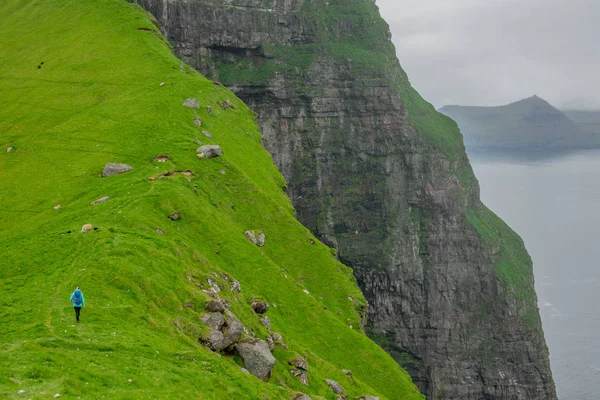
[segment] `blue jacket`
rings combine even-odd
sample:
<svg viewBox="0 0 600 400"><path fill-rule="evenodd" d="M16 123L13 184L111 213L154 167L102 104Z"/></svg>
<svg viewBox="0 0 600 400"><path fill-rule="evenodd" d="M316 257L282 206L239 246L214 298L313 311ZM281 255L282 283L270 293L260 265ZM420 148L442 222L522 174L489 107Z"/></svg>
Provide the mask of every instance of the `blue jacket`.
<svg viewBox="0 0 600 400"><path fill-rule="evenodd" d="M70 298L70 302L74 304L72 305L75 307L80 307L85 306L85 302L83 294L79 289L76 289L72 294ZM79 303L74 303L74 299L76 291L77 293L78 291L81 295L81 302Z"/></svg>

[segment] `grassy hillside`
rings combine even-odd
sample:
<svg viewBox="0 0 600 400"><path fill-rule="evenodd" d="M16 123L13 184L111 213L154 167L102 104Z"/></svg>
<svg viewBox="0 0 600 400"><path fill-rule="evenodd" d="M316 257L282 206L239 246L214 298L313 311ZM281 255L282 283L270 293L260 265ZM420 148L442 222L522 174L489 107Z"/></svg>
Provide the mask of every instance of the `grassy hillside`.
<svg viewBox="0 0 600 400"><path fill-rule="evenodd" d="M365 302L349 269L335 260L334 255L293 218L294 212L284 192L285 183L261 144L253 114L225 88L215 85L179 62L142 10L119 0L6 0L0 3L0 296L0 396L39 399L60 393L63 398L119 398L286 399L301 391L319 400L336 398L322 379L330 378L342 383L351 399L368 393L390 399L422 399L404 371L359 330ZM239 357L216 354L198 344L198 335L204 328L199 319L207 299L208 279L214 280L249 334L264 339L268 333L248 304L254 297L269 301L272 330L281 333L289 351L276 346L274 354L278 361L268 384L241 371ZM289 371L288 361L300 353L309 362L309 386L302 385ZM68 299L75 285L81 285L88 303L77 326ZM222 146L223 157L209 160L196 158L197 141ZM132 171L112 177L99 177L107 162L120 162L134 166ZM266 232L266 246L257 248L243 236L249 228ZM190 96L203 105L195 111L181 105ZM178 174L159 179L161 172L190 169L192 176ZM159 154L168 154L172 160L163 164L152 161ZM98 229L82 235L81 226L89 223ZM230 290L233 277L241 283L241 292ZM230 98L235 108L221 108L218 103ZM95 206L89 202L107 195L111 199ZM174 222L167 217L177 210L182 218ZM354 381L340 370L353 370ZM192 121L202 118L202 128ZM211 131L209 139L201 131Z"/></svg>

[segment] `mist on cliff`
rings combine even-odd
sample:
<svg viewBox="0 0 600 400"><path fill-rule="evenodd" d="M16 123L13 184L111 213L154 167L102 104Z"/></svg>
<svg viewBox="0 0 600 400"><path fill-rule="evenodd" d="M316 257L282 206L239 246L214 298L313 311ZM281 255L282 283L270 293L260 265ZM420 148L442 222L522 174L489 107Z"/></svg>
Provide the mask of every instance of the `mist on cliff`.
<svg viewBox="0 0 600 400"><path fill-rule="evenodd" d="M536 94L562 109L600 109L600 73L600 54L596 40L600 35L600 1L590 0L376 0L383 16L390 25L400 61L417 90L438 108L450 104L491 106L509 103Z"/></svg>

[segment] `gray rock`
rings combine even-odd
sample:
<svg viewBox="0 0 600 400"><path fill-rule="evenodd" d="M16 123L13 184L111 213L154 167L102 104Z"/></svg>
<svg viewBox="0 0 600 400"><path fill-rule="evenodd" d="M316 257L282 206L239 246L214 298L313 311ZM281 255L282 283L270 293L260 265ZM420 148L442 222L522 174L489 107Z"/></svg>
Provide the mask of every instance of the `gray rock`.
<svg viewBox="0 0 600 400"><path fill-rule="evenodd" d="M179 212L173 212L168 218L172 220L173 221L177 221L181 219L181 216Z"/></svg>
<svg viewBox="0 0 600 400"><path fill-rule="evenodd" d="M326 379L324 380L331 389L335 394L342 395L344 394L344 390L342 386L337 382L332 380Z"/></svg>
<svg viewBox="0 0 600 400"><path fill-rule="evenodd" d="M305 394L301 393L297 394L290 400L311 400L313 399L309 396Z"/></svg>
<svg viewBox="0 0 600 400"><path fill-rule="evenodd" d="M25 390L22 389L16 392L18 393L16 394L21 395L25 393Z"/></svg>
<svg viewBox="0 0 600 400"><path fill-rule="evenodd" d="M267 316L263 316L260 320L261 325L265 326L266 328L270 330L271 328L271 322L269 317Z"/></svg>
<svg viewBox="0 0 600 400"><path fill-rule="evenodd" d="M161 87L165 86L165 82L162 82L158 85Z"/></svg>
<svg viewBox="0 0 600 400"><path fill-rule="evenodd" d="M366 395L356 398L356 400L380 400L379 397L377 397L370 395Z"/></svg>
<svg viewBox="0 0 600 400"><path fill-rule="evenodd" d="M223 101L218 104L224 109L231 108L233 108L232 109L236 107L231 103L232 102L228 99L227 99Z"/></svg>
<svg viewBox="0 0 600 400"><path fill-rule="evenodd" d="M353 375L352 371L346 369L342 369L342 372L348 376L351 377L353 377Z"/></svg>
<svg viewBox="0 0 600 400"><path fill-rule="evenodd" d="M198 117L193 120L194 124L198 126L202 126L202 122L201 118Z"/></svg>
<svg viewBox="0 0 600 400"><path fill-rule="evenodd" d="M210 159L222 156L222 151L219 145L203 145L197 149L197 153L198 153L197 157L199 158Z"/></svg>
<svg viewBox="0 0 600 400"><path fill-rule="evenodd" d="M225 325L225 317L220 313L212 313L208 314L205 314L201 315L200 319L203 323L216 329L219 330Z"/></svg>
<svg viewBox="0 0 600 400"><path fill-rule="evenodd" d="M240 283L236 279L232 279L232 289L238 292L241 292L241 287Z"/></svg>
<svg viewBox="0 0 600 400"><path fill-rule="evenodd" d="M212 107L210 106L208 106L206 110L207 110L207 114L210 115L212 115Z"/></svg>
<svg viewBox="0 0 600 400"><path fill-rule="evenodd" d="M183 106L191 108L200 108L200 104L196 99L192 98L188 98L183 102Z"/></svg>
<svg viewBox="0 0 600 400"><path fill-rule="evenodd" d="M225 310L225 315L226 323L224 327L223 331L225 338L226 348L233 344L241 340L244 329L243 325L237 317L229 310Z"/></svg>
<svg viewBox="0 0 600 400"><path fill-rule="evenodd" d="M228 310L225 310L225 316L219 313L215 313L211 315L206 314L201 317L201 321L212 328L204 332L199 340L202 344L214 351L221 351L235 344L241 340L244 327L236 316Z"/></svg>
<svg viewBox="0 0 600 400"><path fill-rule="evenodd" d="M207 302L205 308L206 311L215 313L216 312L221 313L225 311L225 306L221 300L219 299L214 299Z"/></svg>
<svg viewBox="0 0 600 400"><path fill-rule="evenodd" d="M276 332L272 332L271 335L274 341L281 341L283 340L282 335Z"/></svg>
<svg viewBox="0 0 600 400"><path fill-rule="evenodd" d="M157 228L156 231L159 235L164 235L164 231L160 228Z"/></svg>
<svg viewBox="0 0 600 400"><path fill-rule="evenodd" d="M203 135L207 137L208 138L212 138L213 136L213 134L209 131L204 130L203 132L202 130Z"/></svg>
<svg viewBox="0 0 600 400"><path fill-rule="evenodd" d="M10 147L8 147L6 151L8 153L13 151L14 149L12 146Z"/></svg>
<svg viewBox="0 0 600 400"><path fill-rule="evenodd" d="M245 365L252 375L264 380L270 376L272 369L276 362L276 360L269 349L268 345L265 341L257 339L247 339L237 343L236 348L244 362Z"/></svg>
<svg viewBox="0 0 600 400"><path fill-rule="evenodd" d="M107 163L104 168L103 170L102 177L108 177L127 172L133 169L134 168L126 164L120 163Z"/></svg>
<svg viewBox="0 0 600 400"><path fill-rule="evenodd" d="M96 205L107 201L111 198L107 196L105 196L91 202L91 205Z"/></svg>
<svg viewBox="0 0 600 400"><path fill-rule="evenodd" d="M252 243L256 245L257 244L257 240L255 236L255 234L253 230L249 231L246 231L244 234L248 240Z"/></svg>
<svg viewBox="0 0 600 400"><path fill-rule="evenodd" d="M241 371L247 374L251 374L250 373L246 368L241 368Z"/></svg>
<svg viewBox="0 0 600 400"><path fill-rule="evenodd" d="M62 396L58 393L57 393L52 397L55 398L59 398Z"/></svg>
<svg viewBox="0 0 600 400"><path fill-rule="evenodd" d="M60 210L62 208L61 205L57 205L52 208L55 210Z"/></svg>
<svg viewBox="0 0 600 400"><path fill-rule="evenodd" d="M260 247L264 246L265 244L265 235L263 232L259 232L259 233L256 238L256 245Z"/></svg>
<svg viewBox="0 0 600 400"><path fill-rule="evenodd" d="M293 360L289 361L289 364L301 370L308 371L309 369L307 361L301 356L300 355L296 355L296 356Z"/></svg>
<svg viewBox="0 0 600 400"><path fill-rule="evenodd" d="M268 343L269 349L272 353L273 352L275 347L275 344L271 336L268 336L266 339L267 345Z"/></svg>

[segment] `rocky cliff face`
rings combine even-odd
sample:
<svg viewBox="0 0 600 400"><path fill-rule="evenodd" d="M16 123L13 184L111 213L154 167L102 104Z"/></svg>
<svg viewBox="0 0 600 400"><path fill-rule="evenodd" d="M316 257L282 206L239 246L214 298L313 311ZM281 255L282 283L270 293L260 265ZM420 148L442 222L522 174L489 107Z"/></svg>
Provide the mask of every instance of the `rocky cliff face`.
<svg viewBox="0 0 600 400"><path fill-rule="evenodd" d="M370 304L366 332L405 367L428 399L556 399L556 395L536 302L531 262L518 236L480 203L478 185L465 154L461 136L454 122L439 114L412 89L395 56L387 25L382 21L372 0L226 0L214 2L187 0L137 0L158 19L162 30L180 56L210 78L223 82L256 111L266 146L289 183L288 191L301 221L328 244L335 246L342 261L351 266Z"/></svg>

